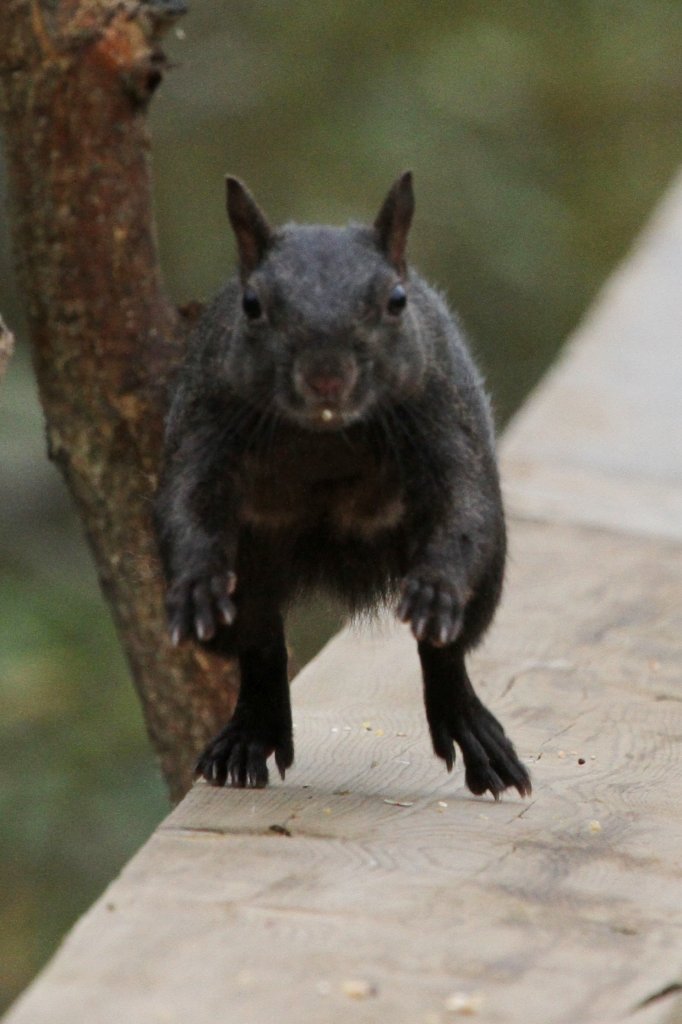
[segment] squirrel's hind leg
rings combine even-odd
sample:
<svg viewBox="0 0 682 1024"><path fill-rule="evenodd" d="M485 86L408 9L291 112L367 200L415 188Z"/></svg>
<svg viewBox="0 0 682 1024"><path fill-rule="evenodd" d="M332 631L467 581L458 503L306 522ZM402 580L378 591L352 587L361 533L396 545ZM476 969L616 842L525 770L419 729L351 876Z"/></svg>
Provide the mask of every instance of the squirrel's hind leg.
<svg viewBox="0 0 682 1024"><path fill-rule="evenodd" d="M421 641L418 645L423 674L425 708L435 753L445 761L449 772L452 768L455 756L453 741L459 745L464 759L466 784L473 793L479 795L489 791L496 800L506 788L513 787L523 796L531 795L531 782L527 770L521 763L502 726L476 695L465 668L463 644L457 642L445 647L437 647Z"/></svg>
<svg viewBox="0 0 682 1024"><path fill-rule="evenodd" d="M196 773L212 785L257 788L267 786L269 776L266 760L273 754L281 778L293 763L294 755L290 697L287 670L287 653L281 615L274 613L266 620L261 618L258 630L246 630L242 640L236 639L241 679L239 696L232 719L208 745L197 762ZM242 606L239 613L243 620L250 614ZM220 645L218 636L211 646L214 651Z"/></svg>

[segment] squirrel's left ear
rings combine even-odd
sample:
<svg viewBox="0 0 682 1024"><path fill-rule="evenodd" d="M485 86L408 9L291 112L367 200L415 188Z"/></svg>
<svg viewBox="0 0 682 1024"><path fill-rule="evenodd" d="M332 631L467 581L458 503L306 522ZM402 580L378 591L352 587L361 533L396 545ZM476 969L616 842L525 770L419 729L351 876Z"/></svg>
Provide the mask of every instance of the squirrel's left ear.
<svg viewBox="0 0 682 1024"><path fill-rule="evenodd" d="M412 185L412 171L406 171L395 181L388 194L374 223L378 246L399 273L403 276L406 269L405 254L407 238L414 210L414 197Z"/></svg>
<svg viewBox="0 0 682 1024"><path fill-rule="evenodd" d="M261 262L272 239L272 231L264 215L246 186L237 178L228 175L226 179L227 205L228 215L234 231L237 243L242 281L245 281Z"/></svg>

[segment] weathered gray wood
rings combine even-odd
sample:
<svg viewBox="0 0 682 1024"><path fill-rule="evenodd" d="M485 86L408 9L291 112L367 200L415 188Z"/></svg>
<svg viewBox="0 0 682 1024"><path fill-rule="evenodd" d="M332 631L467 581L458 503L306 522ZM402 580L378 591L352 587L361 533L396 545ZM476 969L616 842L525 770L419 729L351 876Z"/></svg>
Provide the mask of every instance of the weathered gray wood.
<svg viewBox="0 0 682 1024"><path fill-rule="evenodd" d="M673 280L664 263L682 269L681 218L682 190L676 190L633 263L606 297L576 347L514 427L504 450L508 489L514 509L509 580L501 612L487 642L471 661L482 697L499 714L533 771L533 798L473 799L464 789L459 768L449 777L429 751L414 643L403 628L381 626L373 637L344 632L293 683L298 762L285 781L263 791L216 790L199 783L67 938L58 956L7 1017L7 1024L233 1022L444 1024L465 1012L490 1024L657 1024L669 1018L682 974L682 540L670 510L657 519L652 495L673 512L679 488L672 419L664 410L673 357L656 348L661 326L648 260L666 237L660 273ZM636 373L617 379L618 347L609 316L627 323L641 314L641 330L624 344ZM588 390L595 410L604 394L614 418L598 427L585 415L563 420ZM641 435L625 428L634 414L644 418ZM644 345L657 353L651 366L638 356ZM622 321L623 281L631 310ZM575 493L577 473L586 487Z"/></svg>
<svg viewBox="0 0 682 1024"><path fill-rule="evenodd" d="M508 507L523 515L635 530L682 540L682 178L681 174L627 261L608 282L599 301L565 349L563 355L509 427L503 446Z"/></svg>

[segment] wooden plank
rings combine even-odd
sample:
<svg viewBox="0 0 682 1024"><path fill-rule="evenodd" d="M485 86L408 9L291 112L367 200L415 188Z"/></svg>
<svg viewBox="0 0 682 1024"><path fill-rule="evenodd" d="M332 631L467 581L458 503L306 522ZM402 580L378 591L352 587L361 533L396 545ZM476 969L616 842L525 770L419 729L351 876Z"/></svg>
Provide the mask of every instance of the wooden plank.
<svg viewBox="0 0 682 1024"><path fill-rule="evenodd" d="M60 1024L86 1018L92 1024L235 1020L242 1024L377 1021L442 1024L457 1017L446 1001L463 992L480 1020L510 1024L604 1024L611 1021L657 1022L669 1007L663 999L629 1017L633 1008L677 979L682 956L682 797L680 660L682 569L679 546L577 527L516 522L512 534L512 565L504 607L488 643L473 660L480 693L502 718L534 774L534 798L474 799L464 789L459 771L449 777L429 752L413 641L401 628L378 637L342 634L293 684L298 762L286 781L263 791L216 790L199 783L68 938L61 953L7 1019L7 1024Z"/></svg>
<svg viewBox="0 0 682 1024"><path fill-rule="evenodd" d="M506 431L503 448L507 505L518 514L641 531L682 541L682 419L680 393L682 382L682 174L665 197L631 256L607 283L601 297L555 365Z"/></svg>

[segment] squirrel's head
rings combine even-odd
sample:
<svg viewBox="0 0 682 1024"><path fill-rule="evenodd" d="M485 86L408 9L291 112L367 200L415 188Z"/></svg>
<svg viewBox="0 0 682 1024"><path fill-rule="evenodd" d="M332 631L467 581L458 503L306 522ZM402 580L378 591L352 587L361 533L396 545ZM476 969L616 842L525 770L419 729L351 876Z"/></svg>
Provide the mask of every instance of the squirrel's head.
<svg viewBox="0 0 682 1024"><path fill-rule="evenodd" d="M372 226L352 225L345 228L289 225L273 230L246 187L234 177L227 177L227 207L238 248L240 293L232 328L229 379L243 397L309 429L339 429L373 414L381 415L381 404L394 403L420 385L425 359L411 300L411 285L405 257L407 237L414 209L411 172L406 172L393 184Z"/></svg>

